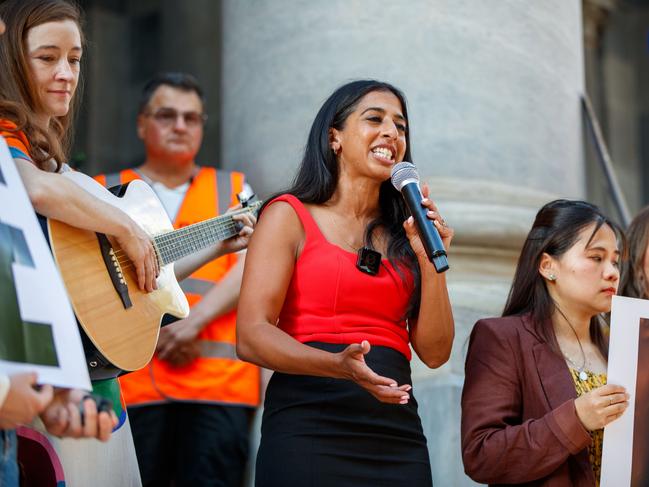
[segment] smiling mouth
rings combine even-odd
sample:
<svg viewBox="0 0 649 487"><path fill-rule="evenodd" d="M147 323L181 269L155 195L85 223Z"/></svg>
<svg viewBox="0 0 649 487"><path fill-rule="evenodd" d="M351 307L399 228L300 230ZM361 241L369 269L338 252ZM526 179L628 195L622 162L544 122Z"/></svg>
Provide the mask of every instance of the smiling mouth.
<svg viewBox="0 0 649 487"><path fill-rule="evenodd" d="M372 153L382 159L394 162L394 156L393 152L389 148L383 147L378 147L373 149L372 148Z"/></svg>

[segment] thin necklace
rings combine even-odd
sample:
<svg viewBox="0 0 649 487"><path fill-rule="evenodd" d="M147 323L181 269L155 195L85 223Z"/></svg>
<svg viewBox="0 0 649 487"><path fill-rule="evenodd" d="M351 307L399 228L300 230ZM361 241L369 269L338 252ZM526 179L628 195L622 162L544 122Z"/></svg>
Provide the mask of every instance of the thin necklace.
<svg viewBox="0 0 649 487"><path fill-rule="evenodd" d="M381 253L367 246L357 247L353 245L345 238L341 237L344 243L349 247L355 250L357 254L356 268L360 271L371 276L375 276L379 273L382 257ZM335 228L339 228L333 216L333 211L329 216Z"/></svg>
<svg viewBox="0 0 649 487"><path fill-rule="evenodd" d="M581 342L575 329L566 316L555 302L555 306L557 310L561 315L569 326L573 332L578 342L578 343L582 357L582 364L583 365L579 366L572 360L562 351L562 353L566 361L568 361L573 367L577 369L578 376L581 381L588 381L588 375L585 371L586 361L586 356L582 346Z"/></svg>
<svg viewBox="0 0 649 487"><path fill-rule="evenodd" d="M341 235L340 237L347 246L352 249L356 252L363 248L363 244L359 247L351 244L346 238ZM335 228L339 229L340 228L337 224L332 212L329 216L331 221Z"/></svg>

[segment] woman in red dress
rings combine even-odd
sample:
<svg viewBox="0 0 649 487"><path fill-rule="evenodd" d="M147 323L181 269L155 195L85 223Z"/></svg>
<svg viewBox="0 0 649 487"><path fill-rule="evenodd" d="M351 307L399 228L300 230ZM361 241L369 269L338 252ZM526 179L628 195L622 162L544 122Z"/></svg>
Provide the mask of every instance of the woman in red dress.
<svg viewBox="0 0 649 487"><path fill-rule="evenodd" d="M390 84L374 81L356 81L338 88L322 106L312 125L302 163L292 187L266 205L248 251L238 312L238 354L242 358L275 371L267 390L256 474L257 486L303 485L320 486L431 485L429 458L410 378L410 345L428 367L438 367L448 360L455 331L444 273L439 275L427 257L401 195L389 182L392 166L410 158L408 118L404 96ZM453 234L427 197L422 202L448 248ZM368 259L378 265L371 270L358 260Z"/></svg>

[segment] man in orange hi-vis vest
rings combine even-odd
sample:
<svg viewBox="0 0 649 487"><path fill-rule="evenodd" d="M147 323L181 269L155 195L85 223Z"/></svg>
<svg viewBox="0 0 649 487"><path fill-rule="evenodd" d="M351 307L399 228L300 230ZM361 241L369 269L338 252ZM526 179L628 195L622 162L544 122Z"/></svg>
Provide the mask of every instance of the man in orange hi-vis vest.
<svg viewBox="0 0 649 487"><path fill-rule="evenodd" d="M180 283L192 307L189 317L161 328L156 356L147 367L119 379L126 402L142 479L143 486L240 486L248 454L248 438L251 419L260 399L260 372L258 368L237 358L235 347L235 310L240 288L244 259L242 255L228 254L204 266ZM96 177L104 186L111 187L139 178L149 183L160 198L176 228L214 217L237 203L236 194L248 189L243 173L222 171L196 165L195 157L201 145L205 120L203 93L193 76L180 73L164 73L154 78L145 86L137 120L137 132L145 147L145 161L139 167Z"/></svg>

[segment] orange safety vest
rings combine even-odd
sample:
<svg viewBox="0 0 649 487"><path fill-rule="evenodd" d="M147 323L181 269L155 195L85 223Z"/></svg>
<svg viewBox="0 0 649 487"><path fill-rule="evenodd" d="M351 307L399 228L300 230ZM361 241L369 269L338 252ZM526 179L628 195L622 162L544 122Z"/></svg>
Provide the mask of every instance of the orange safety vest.
<svg viewBox="0 0 649 487"><path fill-rule="evenodd" d="M232 311L214 320L201 331L198 338L201 342L201 356L185 367L174 367L155 356L147 367L119 378L126 406L146 405L176 400L205 402L256 407L260 401L260 372L258 367L238 359L236 355L236 312ZM174 228L179 228L214 217L226 211L228 207L237 203L236 194L243 190L244 174L237 172L218 171L212 168L201 167L191 183L174 222ZM237 261L236 254L228 254L206 264L180 283L191 307L232 268ZM127 169L115 174L99 175L94 178L107 187L125 184L135 179L145 179L135 170Z"/></svg>

